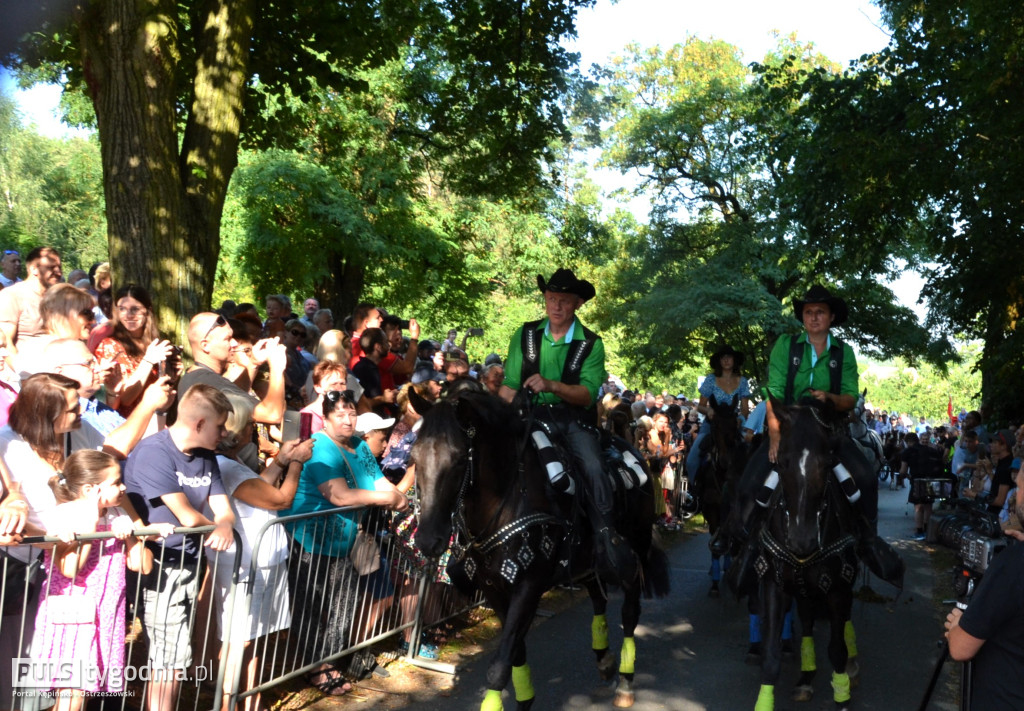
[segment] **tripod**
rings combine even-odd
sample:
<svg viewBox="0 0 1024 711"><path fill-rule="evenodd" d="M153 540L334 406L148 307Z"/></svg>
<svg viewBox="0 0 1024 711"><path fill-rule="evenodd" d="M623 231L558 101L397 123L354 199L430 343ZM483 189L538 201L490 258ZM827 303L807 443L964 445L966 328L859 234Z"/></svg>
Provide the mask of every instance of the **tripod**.
<svg viewBox="0 0 1024 711"><path fill-rule="evenodd" d="M939 658L933 669L925 693L917 711L926 711L940 676L945 663L949 657L949 649L948 642L944 642ZM973 661L962 662L961 677L960 711L971 711L971 695L973 683Z"/></svg>

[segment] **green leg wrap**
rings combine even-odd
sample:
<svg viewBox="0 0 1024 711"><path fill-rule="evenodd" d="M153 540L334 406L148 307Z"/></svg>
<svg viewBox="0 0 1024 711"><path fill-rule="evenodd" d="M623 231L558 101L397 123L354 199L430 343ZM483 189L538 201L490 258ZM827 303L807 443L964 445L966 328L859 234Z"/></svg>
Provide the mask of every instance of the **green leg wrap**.
<svg viewBox="0 0 1024 711"><path fill-rule="evenodd" d="M834 693L834 701L841 703L849 701L851 697L849 676L845 673L837 673L833 672L832 677L832 685Z"/></svg>
<svg viewBox="0 0 1024 711"><path fill-rule="evenodd" d="M635 670L635 658L636 656L635 641L634 637L625 637L623 641L620 656L619 672L623 674L632 674Z"/></svg>
<svg viewBox="0 0 1024 711"><path fill-rule="evenodd" d="M608 636L608 625L606 615L595 615L592 620L591 628L592 636L592 649L597 650L607 649L609 645Z"/></svg>
<svg viewBox="0 0 1024 711"><path fill-rule="evenodd" d="M814 641L813 637L806 636L801 638L801 672L816 671L816 659Z"/></svg>
<svg viewBox="0 0 1024 711"><path fill-rule="evenodd" d="M848 652L848 656L852 657L856 657L858 653L856 642L856 634L851 620L846 620L844 627L844 638Z"/></svg>
<svg viewBox="0 0 1024 711"><path fill-rule="evenodd" d="M500 690L495 690L491 689L486 692L480 711L503 711L503 707Z"/></svg>
<svg viewBox="0 0 1024 711"><path fill-rule="evenodd" d="M524 664L523 666L512 666L512 679L517 702L523 702L531 699L535 696L529 664Z"/></svg>
<svg viewBox="0 0 1024 711"><path fill-rule="evenodd" d="M755 711L774 711L774 686L770 685L761 685L756 704L755 705Z"/></svg>

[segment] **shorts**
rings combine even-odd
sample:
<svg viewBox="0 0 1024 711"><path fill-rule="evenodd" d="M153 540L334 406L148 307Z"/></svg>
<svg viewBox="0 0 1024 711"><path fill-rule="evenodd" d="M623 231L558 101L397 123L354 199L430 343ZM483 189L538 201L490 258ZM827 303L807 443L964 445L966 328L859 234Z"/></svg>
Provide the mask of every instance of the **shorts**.
<svg viewBox="0 0 1024 711"><path fill-rule="evenodd" d="M183 669L192 665L192 653L189 633L191 620L195 613L202 553L191 556L171 556L170 548L161 563L158 553L154 558L152 572L142 577L145 627L149 640L149 661L151 669Z"/></svg>

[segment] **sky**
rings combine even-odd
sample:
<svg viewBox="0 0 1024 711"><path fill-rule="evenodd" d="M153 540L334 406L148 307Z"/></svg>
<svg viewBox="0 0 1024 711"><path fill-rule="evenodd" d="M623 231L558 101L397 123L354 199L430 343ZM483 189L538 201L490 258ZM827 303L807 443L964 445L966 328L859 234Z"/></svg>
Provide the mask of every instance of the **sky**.
<svg viewBox="0 0 1024 711"><path fill-rule="evenodd" d="M813 42L818 50L833 60L844 64L864 54L882 49L890 39L880 21L878 8L863 0L720 0L716 2L688 0L599 0L594 7L582 10L578 16L576 41L566 43L571 50L580 53L581 68L604 63L631 42L646 46L660 45L665 47L684 42L689 35L724 40L740 48L747 62L759 61L776 44L775 33L786 35L795 32L799 40ZM69 135L73 131L59 122L56 111L59 90L51 85L16 91L9 75L0 74L0 85L7 94L15 93L25 122L35 124L39 132L51 136ZM923 281L915 275L907 275L893 286L901 302L914 308ZM608 174L599 181L608 188L616 187L611 183L622 179Z"/></svg>

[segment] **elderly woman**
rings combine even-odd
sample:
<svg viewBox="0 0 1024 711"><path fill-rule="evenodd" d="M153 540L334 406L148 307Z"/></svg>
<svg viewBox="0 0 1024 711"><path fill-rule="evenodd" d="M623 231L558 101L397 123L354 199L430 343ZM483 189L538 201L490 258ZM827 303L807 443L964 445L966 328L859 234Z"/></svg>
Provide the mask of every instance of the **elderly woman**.
<svg viewBox="0 0 1024 711"><path fill-rule="evenodd" d="M329 512L288 524L293 538L289 566L289 580L294 602L293 634L307 661L341 652L348 647L359 587L355 570L348 558L364 511L362 507L378 506L393 510L405 510L408 505L406 497L384 478L368 446L355 436L356 406L350 391L327 391L323 399L324 429L312 436L315 443L312 458L304 465L293 504L283 515ZM326 665L309 677L308 681L325 693L340 695L350 690L339 670L332 665ZM360 507L349 511L333 511L338 507Z"/></svg>
<svg viewBox="0 0 1024 711"><path fill-rule="evenodd" d="M116 408L122 416L127 417L136 407L145 388L159 377L160 363L166 364L175 352L169 341L161 339L157 327L151 297L146 289L136 284L128 284L117 291L114 297L113 328L111 335L100 342L96 348L95 353L99 361L112 361L114 365L113 378L118 384L116 390L108 399L108 404ZM176 372L179 361L172 359L168 374L172 375Z"/></svg>
<svg viewBox="0 0 1024 711"><path fill-rule="evenodd" d="M713 397L719 404L728 402L737 397L736 410L737 416L745 419L749 412L750 389L747 379L739 374L745 359L745 354L734 350L730 344L719 348L710 358L710 366L713 372L706 376L700 387L700 398L696 410L706 417L686 458L686 468L690 484L693 485L700 463L702 441L710 430L710 419L714 416L710 401Z"/></svg>
<svg viewBox="0 0 1024 711"><path fill-rule="evenodd" d="M251 641L289 627L291 622L287 582L288 541L282 526L272 526L263 537L253 566L253 546L263 526L275 520L279 511L292 505L303 465L313 454L313 440L284 442L277 457L259 474L239 460L239 453L252 439L254 422L252 400L237 393L225 393L233 408L225 424L227 434L218 446L217 460L225 490L229 496L241 545L238 584L252 584L251 604L246 608L241 597L236 599L232 615L228 615L225 603L231 588L232 558L221 557L215 571L214 594L214 611L217 616L221 641L224 645L222 656L228 672L224 680L223 710L227 710L233 682L232 673L240 656L245 655L244 679L240 691L254 686L259 663L257 656L258 645L252 645ZM217 562L216 553L208 552L211 563ZM258 709L260 700L257 695L252 701ZM227 555L235 555L232 548Z"/></svg>

